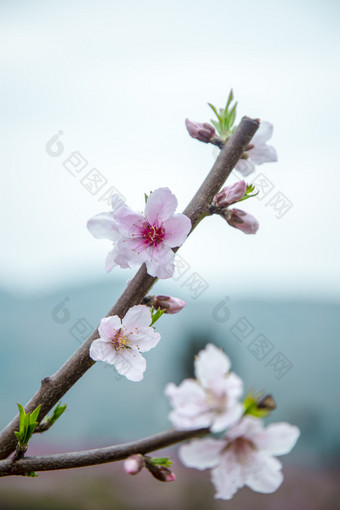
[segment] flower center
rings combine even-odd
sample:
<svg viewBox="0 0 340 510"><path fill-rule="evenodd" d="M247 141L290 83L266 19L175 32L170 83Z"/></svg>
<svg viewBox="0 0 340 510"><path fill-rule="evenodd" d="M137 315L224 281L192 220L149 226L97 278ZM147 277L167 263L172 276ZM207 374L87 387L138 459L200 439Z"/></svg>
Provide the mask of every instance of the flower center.
<svg viewBox="0 0 340 510"><path fill-rule="evenodd" d="M122 334L121 329L119 329L115 334L111 341L111 342L113 346L116 351L122 351L123 349L127 349L131 348L126 344L128 344L128 340L127 337Z"/></svg>
<svg viewBox="0 0 340 510"><path fill-rule="evenodd" d="M164 238L165 232L164 228L161 226L147 224L142 230L141 234L142 232L143 243L150 246L157 246L162 242Z"/></svg>
<svg viewBox="0 0 340 510"><path fill-rule="evenodd" d="M241 436L242 437L235 438L232 442L227 445L226 450L231 449L236 457L238 462L241 464L246 464L250 453L256 449L255 445L250 440L245 438Z"/></svg>

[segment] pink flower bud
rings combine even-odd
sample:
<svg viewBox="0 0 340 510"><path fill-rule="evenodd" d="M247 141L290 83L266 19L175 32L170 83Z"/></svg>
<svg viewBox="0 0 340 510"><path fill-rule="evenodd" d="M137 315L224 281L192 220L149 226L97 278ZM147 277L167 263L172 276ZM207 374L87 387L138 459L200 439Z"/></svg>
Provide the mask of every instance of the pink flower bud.
<svg viewBox="0 0 340 510"><path fill-rule="evenodd" d="M243 198L247 190L247 186L246 181L242 180L232 185L224 187L215 197L215 201L217 206L222 207L227 207L231 205L236 203Z"/></svg>
<svg viewBox="0 0 340 510"><path fill-rule="evenodd" d="M178 298L169 296L159 295L160 296L156 296L153 305L155 309L161 308L166 310L165 313L170 314L174 314L180 312L182 309L186 304L185 302Z"/></svg>
<svg viewBox="0 0 340 510"><path fill-rule="evenodd" d="M143 459L141 455L136 454L129 457L124 461L124 469L127 473L131 475L135 475L139 473L142 469L144 465Z"/></svg>
<svg viewBox="0 0 340 510"><path fill-rule="evenodd" d="M257 220L251 215L241 210L237 209L230 209L232 210L227 209L225 214L225 218L231 226L240 230L247 234L255 234L259 228L259 224Z"/></svg>
<svg viewBox="0 0 340 510"><path fill-rule="evenodd" d="M176 480L176 476L174 472L170 469L164 466L160 466L150 465L146 464L148 465L146 466L149 470L153 477L160 481L165 482L171 482Z"/></svg>
<svg viewBox="0 0 340 510"><path fill-rule="evenodd" d="M188 131L190 136L199 140L205 143L209 143L211 139L215 134L215 130L214 127L207 123L203 123L193 122L188 119L185 120L186 127Z"/></svg>

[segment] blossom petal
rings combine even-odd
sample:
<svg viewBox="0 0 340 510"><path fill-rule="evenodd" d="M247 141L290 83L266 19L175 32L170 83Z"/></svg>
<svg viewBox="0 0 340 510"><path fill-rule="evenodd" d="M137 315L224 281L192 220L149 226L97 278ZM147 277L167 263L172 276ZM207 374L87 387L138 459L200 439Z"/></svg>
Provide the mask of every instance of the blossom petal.
<svg viewBox="0 0 340 510"><path fill-rule="evenodd" d="M275 492L281 484L283 480L283 476L281 470L281 464L279 460L264 453L260 452L254 452L252 459L248 459L246 481L246 485L256 492L267 493Z"/></svg>
<svg viewBox="0 0 340 510"><path fill-rule="evenodd" d="M100 336L103 340L108 341L112 340L115 334L121 327L122 326L120 318L116 315L114 316L106 317L101 319L101 322L99 327L98 330Z"/></svg>
<svg viewBox="0 0 340 510"><path fill-rule="evenodd" d="M227 411L222 414L218 414L214 419L211 427L211 431L215 433L220 432L235 424L241 417L244 411L244 406L238 402L233 403L229 404Z"/></svg>
<svg viewBox="0 0 340 510"><path fill-rule="evenodd" d="M117 255L117 251L114 247L108 254L105 261L105 270L106 272L110 272L117 264L115 261L116 255Z"/></svg>
<svg viewBox="0 0 340 510"><path fill-rule="evenodd" d="M243 392L243 383L242 379L233 372L230 372L228 375L212 381L209 387L215 394L219 396L228 395L228 400L238 400L241 396Z"/></svg>
<svg viewBox="0 0 340 510"><path fill-rule="evenodd" d="M171 278L174 274L175 266L174 259L175 261L175 254L171 249L164 245L160 245L157 249L147 249L148 257L145 261L147 269L148 274L152 276L157 277L161 279Z"/></svg>
<svg viewBox="0 0 340 510"><path fill-rule="evenodd" d="M151 313L150 309L144 305L137 305L130 308L124 317L122 321L123 326L128 329L129 328L135 328L136 326L141 327L145 327L150 326L151 322L152 322Z"/></svg>
<svg viewBox="0 0 340 510"><path fill-rule="evenodd" d="M261 419L248 415L247 415L242 418L242 420L231 428L227 433L225 437L229 440L233 440L239 437L243 436L252 441L255 434L261 433L264 427Z"/></svg>
<svg viewBox="0 0 340 510"><path fill-rule="evenodd" d="M164 239L167 245L172 248L179 246L181 246L186 239L191 229L191 221L186 215L182 214L175 214L163 222L163 226L165 230L165 235Z"/></svg>
<svg viewBox="0 0 340 510"><path fill-rule="evenodd" d="M278 159L277 153L274 147L269 145L256 145L254 148L248 151L248 154L251 159L254 163L258 165L262 164L266 162L276 162Z"/></svg>
<svg viewBox="0 0 340 510"><path fill-rule="evenodd" d="M119 265L122 268L130 268L134 265L138 264L142 264L144 261L144 257L139 253L138 253L131 248L131 244L134 245L135 241L128 239L121 239L117 241L113 249L108 255L106 260L105 267L106 271L110 271L115 265Z"/></svg>
<svg viewBox="0 0 340 510"><path fill-rule="evenodd" d="M184 465L188 467L193 467L197 469L202 470L216 466L219 462L221 452L225 446L225 442L222 440L217 440L210 438L194 440L179 448L179 458Z"/></svg>
<svg viewBox="0 0 340 510"><path fill-rule="evenodd" d="M218 348L212 344L208 344L204 350L200 351L195 361L195 374L197 379L201 382L204 387L208 386L214 380L225 376L230 369L231 363L228 357Z"/></svg>
<svg viewBox="0 0 340 510"><path fill-rule="evenodd" d="M123 206L116 210L114 214L114 218L117 222L120 233L124 236L129 237L133 233L139 232L139 227L140 229L145 221L145 219L142 214L134 211L128 206Z"/></svg>
<svg viewBox="0 0 340 510"><path fill-rule="evenodd" d="M249 158L247 159L241 159L236 163L235 168L237 170L245 177L255 171L255 166Z"/></svg>
<svg viewBox="0 0 340 510"><path fill-rule="evenodd" d="M299 437L300 433L298 427L284 422L280 422L278 423L270 424L262 431L251 438L257 448L272 455L283 455L289 453L295 445Z"/></svg>
<svg viewBox="0 0 340 510"><path fill-rule="evenodd" d="M134 333L128 333L128 339L131 344L132 348L141 352L146 352L150 350L156 346L159 342L162 336L151 327L146 328L142 328Z"/></svg>
<svg viewBox="0 0 340 510"><path fill-rule="evenodd" d="M183 416L189 416L194 417L206 410L205 396L205 392L203 389L195 380L189 379L185 379L178 387L172 383L168 384L165 389L165 394L170 400L172 405L175 409L174 413Z"/></svg>
<svg viewBox="0 0 340 510"><path fill-rule="evenodd" d="M90 347L89 354L91 358L95 361L103 361L110 364L114 365L116 361L117 352L111 343L101 339L93 341Z"/></svg>
<svg viewBox="0 0 340 510"><path fill-rule="evenodd" d="M253 145L263 144L269 140L272 136L273 132L273 124L267 121L261 121L258 129L250 142L251 145L255 144Z"/></svg>
<svg viewBox="0 0 340 510"><path fill-rule="evenodd" d="M120 234L118 229L118 225L113 216L113 212L104 212L99 214L98 214L88 220L87 224L87 228L94 237L98 239L107 239L113 241L119 240Z"/></svg>
<svg viewBox="0 0 340 510"><path fill-rule="evenodd" d="M237 461L232 451L228 451L222 455L219 464L211 471L211 479L216 491L215 498L230 500L237 491L237 490L245 485L244 475L243 475L241 466Z"/></svg>
<svg viewBox="0 0 340 510"><path fill-rule="evenodd" d="M119 374L123 375L128 379L135 382L142 380L146 367L146 361L142 355L137 351L130 349L124 349L119 351L114 364Z"/></svg>
<svg viewBox="0 0 340 510"><path fill-rule="evenodd" d="M169 188L165 187L163 188L159 188L150 194L147 201L145 209L145 215L147 219L150 224L154 224L157 218L164 221L175 212L178 204L177 199L174 194L172 194Z"/></svg>

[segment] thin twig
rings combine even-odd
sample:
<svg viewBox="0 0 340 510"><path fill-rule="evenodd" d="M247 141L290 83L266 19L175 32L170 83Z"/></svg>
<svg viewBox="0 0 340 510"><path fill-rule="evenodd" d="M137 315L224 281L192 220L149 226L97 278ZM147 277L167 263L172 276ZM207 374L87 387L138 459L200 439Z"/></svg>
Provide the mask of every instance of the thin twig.
<svg viewBox="0 0 340 510"><path fill-rule="evenodd" d="M209 207L213 199L231 172L259 126L259 120L244 117L235 132L227 142L221 151L212 169L183 213L188 216L192 223L192 231L205 216L209 215ZM39 415L39 422L49 411L95 362L89 356L89 348L92 342L99 337L97 328L96 328L91 335L71 357L53 376L44 378L37 392L25 406L26 412L31 412L41 403L41 409ZM152 286L156 279L147 274L145 264L143 264L107 316L116 315L123 317L130 307L140 303ZM9 456L16 446L16 439L13 432L18 429L19 419L18 414L0 434L0 460Z"/></svg>
<svg viewBox="0 0 340 510"><path fill-rule="evenodd" d="M34 471L45 471L66 469L83 467L123 460L133 454L144 454L167 447L192 438L201 436L210 433L210 429L205 429L186 431L178 431L171 429L171 430L150 436L146 438L128 443L90 450L57 454L45 456L28 457L15 461L8 459L0 461L0 477L15 475L20 475Z"/></svg>

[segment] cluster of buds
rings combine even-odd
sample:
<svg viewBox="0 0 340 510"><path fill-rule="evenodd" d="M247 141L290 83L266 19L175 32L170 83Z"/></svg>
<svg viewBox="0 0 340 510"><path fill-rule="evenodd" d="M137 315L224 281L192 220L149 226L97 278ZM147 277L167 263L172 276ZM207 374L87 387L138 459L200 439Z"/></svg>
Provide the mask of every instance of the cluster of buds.
<svg viewBox="0 0 340 510"><path fill-rule="evenodd" d="M139 454L136 454L131 456L124 461L124 469L127 473L131 475L135 475L139 473L144 467L150 472L153 477L159 481L166 482L170 482L175 481L176 477L173 471L168 467L171 465L171 461L167 458L153 458Z"/></svg>
<svg viewBox="0 0 340 510"><path fill-rule="evenodd" d="M247 183L243 180L229 186L225 187L216 195L210 208L211 213L216 213L223 217L231 226L240 230L247 234L255 234L259 227L258 221L251 215L242 210L236 208L230 209L230 206L236 203L247 199L253 196L254 186L245 184Z"/></svg>

